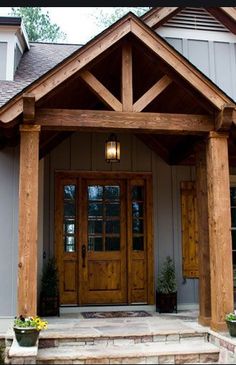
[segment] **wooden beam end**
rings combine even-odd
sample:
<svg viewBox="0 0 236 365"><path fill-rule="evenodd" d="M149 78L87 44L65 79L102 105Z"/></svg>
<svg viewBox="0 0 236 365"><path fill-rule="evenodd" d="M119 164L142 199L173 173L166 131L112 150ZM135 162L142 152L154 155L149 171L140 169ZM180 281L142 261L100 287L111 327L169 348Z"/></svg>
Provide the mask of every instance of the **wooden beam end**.
<svg viewBox="0 0 236 365"><path fill-rule="evenodd" d="M236 123L236 108L234 104L225 104L222 109L217 115L215 121L215 130L218 131L229 131L233 123Z"/></svg>
<svg viewBox="0 0 236 365"><path fill-rule="evenodd" d="M31 94L23 94L23 117L24 123L33 123L35 118L35 95Z"/></svg>

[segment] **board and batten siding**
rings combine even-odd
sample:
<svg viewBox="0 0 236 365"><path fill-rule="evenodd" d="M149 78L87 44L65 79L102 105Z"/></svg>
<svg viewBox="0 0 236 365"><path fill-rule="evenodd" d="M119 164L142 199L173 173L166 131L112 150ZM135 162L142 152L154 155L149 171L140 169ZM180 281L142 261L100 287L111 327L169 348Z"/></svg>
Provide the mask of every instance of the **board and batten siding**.
<svg viewBox="0 0 236 365"><path fill-rule="evenodd" d="M18 260L18 226L19 186L19 147L14 148L7 148L1 151L0 152L0 210L0 233L1 231L0 241L0 318L9 317L14 317L17 312L17 282ZM38 287L40 287L43 259L43 201L44 183L43 179L44 165L44 161L41 159L39 166L39 213L38 246Z"/></svg>
<svg viewBox="0 0 236 365"><path fill-rule="evenodd" d="M194 65L216 84L218 86L229 96L236 102L236 42L216 41L199 39L189 39L169 37L165 37L166 41L182 54Z"/></svg>
<svg viewBox="0 0 236 365"><path fill-rule="evenodd" d="M155 282L157 279L158 269L167 255L173 257L175 262L178 284L178 302L184 309L184 305L189 305L198 303L198 280L192 279L183 280L182 273L181 221L180 202L180 182L183 180L191 180L194 176L194 167L169 166L137 138L129 134L118 134L121 144L121 162L118 164L106 164L104 157L104 144L109 134L97 133L74 133L50 153L45 159L44 182L44 254L46 259L54 254L54 176L56 170L110 171L153 172L153 178L154 238Z"/></svg>
<svg viewBox="0 0 236 365"><path fill-rule="evenodd" d="M19 170L19 148L7 148L0 151L0 213L0 233L1 231L0 241L0 317L7 317L16 315L17 286L18 236L18 192Z"/></svg>

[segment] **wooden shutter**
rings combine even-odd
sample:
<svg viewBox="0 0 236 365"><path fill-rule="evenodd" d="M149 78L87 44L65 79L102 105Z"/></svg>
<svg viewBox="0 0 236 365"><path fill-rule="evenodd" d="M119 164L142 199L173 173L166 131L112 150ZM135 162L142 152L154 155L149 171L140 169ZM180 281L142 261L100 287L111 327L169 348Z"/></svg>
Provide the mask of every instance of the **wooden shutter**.
<svg viewBox="0 0 236 365"><path fill-rule="evenodd" d="M182 181L181 184L181 210L182 232L182 263L183 277L190 278L198 278L199 274L198 267L198 225L197 218L196 195L196 189L194 181Z"/></svg>

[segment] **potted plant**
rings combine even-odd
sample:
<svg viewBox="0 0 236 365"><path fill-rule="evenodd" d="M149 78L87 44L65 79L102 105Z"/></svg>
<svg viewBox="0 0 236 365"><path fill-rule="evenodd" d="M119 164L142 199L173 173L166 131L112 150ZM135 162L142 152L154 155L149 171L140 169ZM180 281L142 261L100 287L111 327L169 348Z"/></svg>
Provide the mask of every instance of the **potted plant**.
<svg viewBox="0 0 236 365"><path fill-rule="evenodd" d="M48 262L44 268L42 277L41 282L40 305L40 315L45 316L59 316L59 300L58 277L58 272L55 259L51 258Z"/></svg>
<svg viewBox="0 0 236 365"><path fill-rule="evenodd" d="M170 256L167 256L164 262L163 262L157 283L156 300L156 309L159 313L164 312L170 313L175 311L177 313L177 288L176 281L175 268L174 263Z"/></svg>
<svg viewBox="0 0 236 365"><path fill-rule="evenodd" d="M232 312L227 314L225 318L225 322L226 321L230 336L235 337L236 337L236 312L235 310L233 314Z"/></svg>
<svg viewBox="0 0 236 365"><path fill-rule="evenodd" d="M19 345L25 347L35 346L39 335L40 331L47 328L47 321L42 320L39 316L33 317L26 317L26 318L21 315L20 316L15 318L13 328L15 333L16 339Z"/></svg>

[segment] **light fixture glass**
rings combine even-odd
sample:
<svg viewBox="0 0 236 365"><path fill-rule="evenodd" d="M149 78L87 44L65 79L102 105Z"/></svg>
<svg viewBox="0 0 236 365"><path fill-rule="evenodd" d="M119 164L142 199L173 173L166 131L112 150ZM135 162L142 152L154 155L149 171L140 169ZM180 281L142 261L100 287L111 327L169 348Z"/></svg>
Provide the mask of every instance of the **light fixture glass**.
<svg viewBox="0 0 236 365"><path fill-rule="evenodd" d="M117 137L115 134L111 134L105 144L105 161L109 163L120 162L120 143L117 139Z"/></svg>

